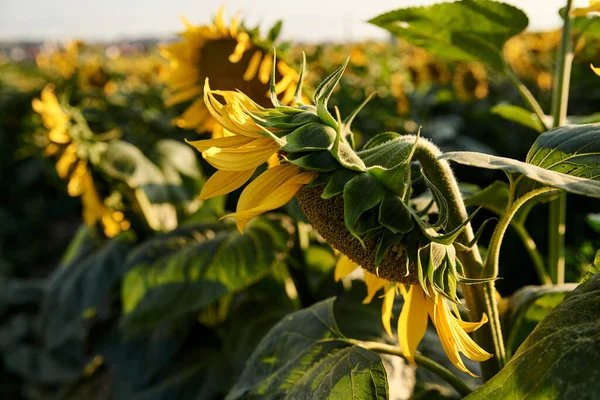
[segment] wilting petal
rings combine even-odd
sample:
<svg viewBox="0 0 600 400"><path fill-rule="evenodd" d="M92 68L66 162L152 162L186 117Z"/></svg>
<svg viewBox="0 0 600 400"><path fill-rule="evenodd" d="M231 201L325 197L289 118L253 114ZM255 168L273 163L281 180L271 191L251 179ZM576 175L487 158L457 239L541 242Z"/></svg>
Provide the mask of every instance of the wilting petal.
<svg viewBox="0 0 600 400"><path fill-rule="evenodd" d="M473 373L466 368L459 354L459 351L464 353L467 358L477 361L484 361L490 358L492 355L483 350L462 328L457 318L453 316L447 305L446 299L437 294L434 310L434 323L445 352L451 362L460 370L476 377Z"/></svg>
<svg viewBox="0 0 600 400"><path fill-rule="evenodd" d="M344 277L352 273L359 266L355 262L351 260L346 256L342 255L338 260L335 267L334 278L336 282L340 280Z"/></svg>
<svg viewBox="0 0 600 400"><path fill-rule="evenodd" d="M291 164L284 164L269 169L259 176L246 187L239 198L236 213L230 214L224 217L234 217L239 231L242 233L246 225L252 218L263 213L280 207L293 198L303 185L312 181L317 174L313 172L304 171L300 168Z"/></svg>
<svg viewBox="0 0 600 400"><path fill-rule="evenodd" d="M411 285L407 294L404 286L401 286L401 292L404 298L404 304L398 322L398 337L400 346L405 357L411 364L416 365L414 359L418 345L424 336L427 328L429 310L432 308L431 300L427 297L421 287L417 285Z"/></svg>
<svg viewBox="0 0 600 400"><path fill-rule="evenodd" d="M256 169L251 169L244 171L229 171L217 170L205 183L200 194L200 199L206 199L227 194L239 188L251 178L255 170Z"/></svg>
<svg viewBox="0 0 600 400"><path fill-rule="evenodd" d="M392 282L389 282L385 292L384 299L382 305L382 322L385 329L389 336L393 337L391 326L391 321L394 301L395 297L396 289L396 284Z"/></svg>
<svg viewBox="0 0 600 400"><path fill-rule="evenodd" d="M367 288L367 297L363 300L363 304L367 304L371 302L377 292L385 286L389 281L379 277L365 270L364 273L364 281Z"/></svg>

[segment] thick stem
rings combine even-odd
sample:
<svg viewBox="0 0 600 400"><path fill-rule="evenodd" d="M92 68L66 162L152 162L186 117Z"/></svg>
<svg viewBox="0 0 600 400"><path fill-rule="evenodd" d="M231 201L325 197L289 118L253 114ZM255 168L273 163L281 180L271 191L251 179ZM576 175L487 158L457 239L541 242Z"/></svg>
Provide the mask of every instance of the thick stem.
<svg viewBox="0 0 600 400"><path fill-rule="evenodd" d="M563 28L559 51L557 55L555 70L555 84L553 88L552 108L553 124L554 128L564 125L567 114L571 69L573 58L573 54L571 33L573 20L570 15L573 4L571 0L567 0L566 6L564 10L564 19ZM549 229L549 270L554 282L558 284L564 283L564 270L565 266L564 253L565 222L566 208L566 193L561 193L558 199L550 203Z"/></svg>
<svg viewBox="0 0 600 400"><path fill-rule="evenodd" d="M485 313L488 317L489 323L477 330L474 334L475 341L487 351L494 354L496 357L481 363L482 378L487 381L501 369L505 353L497 307L494 296L489 294L495 292L493 281L482 284L474 285L463 285L462 290L471 319L478 322ZM437 158L442 154L437 147L427 140L420 139L415 152L415 158L420 162L424 172L430 181L436 186L447 201L449 214L448 229L453 229L462 223L468 216L458 185L448 162ZM466 251L459 251L457 255L463 266L467 277L482 277L483 265L478 246L474 245ZM457 240L460 244L466 244L472 241L474 237L473 231L469 223Z"/></svg>
<svg viewBox="0 0 600 400"><path fill-rule="evenodd" d="M462 396L468 396L472 391L463 381L447 369L433 360L418 353L415 356L415 360L416 364L425 368L434 373L447 382ZM399 347L379 342L370 342L347 339L350 343L354 344L377 353L382 354L394 355L406 359Z"/></svg>

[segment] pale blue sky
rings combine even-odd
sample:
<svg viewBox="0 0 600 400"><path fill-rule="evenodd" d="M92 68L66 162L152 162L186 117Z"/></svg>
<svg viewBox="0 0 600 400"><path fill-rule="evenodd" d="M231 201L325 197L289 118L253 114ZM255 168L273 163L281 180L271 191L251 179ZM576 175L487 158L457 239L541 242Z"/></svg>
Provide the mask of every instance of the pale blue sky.
<svg viewBox="0 0 600 400"><path fill-rule="evenodd" d="M201 24L209 21L221 4L219 0L5 0L0 0L0 40L25 39L63 39L74 38L107 40L145 36L165 36L181 30L180 16L184 15L193 23ZM364 22L380 13L402 7L435 3L437 0L302 0L298 1L282 0L227 0L226 4L230 16L234 11L241 10L250 24L262 22L262 26L271 26L278 18L284 21L283 38L298 41L318 41L323 40L336 41L386 37L385 31ZM530 28L536 30L551 28L560 25L557 10L564 5L565 0L504 0L525 10L530 18ZM587 0L574 0L577 6L587 6Z"/></svg>

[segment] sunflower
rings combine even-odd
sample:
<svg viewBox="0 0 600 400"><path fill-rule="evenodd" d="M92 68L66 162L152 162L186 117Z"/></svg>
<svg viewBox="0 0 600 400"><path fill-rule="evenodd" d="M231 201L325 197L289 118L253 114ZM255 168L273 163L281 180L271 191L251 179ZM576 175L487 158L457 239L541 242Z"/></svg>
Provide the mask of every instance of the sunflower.
<svg viewBox="0 0 600 400"><path fill-rule="evenodd" d="M271 84L272 108L263 107L241 92L212 90L207 80L203 93L208 112L231 136L190 142L217 171L207 181L201 192L201 199L228 193L242 186L251 179L257 168L276 155L281 163L271 167L249 183L239 197L236 212L223 217L234 217L239 231L243 233L246 224L255 216L283 205L295 196L304 213L315 229L331 246L345 255L338 264L335 275L339 279L361 265L366 271L365 278L368 289L367 303L381 289L385 290L382 320L386 331L391 334L392 306L397 290L405 296L405 305L399 320L399 337L405 357L413 363L416 348L424 334L429 318L433 321L449 359L461 370L470 373L461 360L459 352L479 362L492 357L477 345L467 334L487 322L485 315L478 323L461 321L457 308L449 305L458 302L457 283L477 283L482 280L468 279L456 254L454 240L469 223L469 219L447 231L448 206L435 185L424 175L438 207L439 221L430 224L427 210L415 210L409 205L410 195L411 160L421 139L388 132L374 137L359 153L352 148L350 124L362 106L342 122L338 109L334 118L327 109L328 100L347 66L348 60L318 86L313 100L316 106L303 104L301 97L302 70L292 106L285 106L277 99L275 84Z"/></svg>
<svg viewBox="0 0 600 400"><path fill-rule="evenodd" d="M589 0L589 6L584 8L576 8L571 11L571 16L577 17L581 17L586 16L590 13L599 13L600 11L600 0Z"/></svg>
<svg viewBox="0 0 600 400"><path fill-rule="evenodd" d="M418 345L423 338L427 328L428 320L432 321L438 333L443 348L448 358L458 369L476 377L465 365L461 358L459 353L463 353L469 359L480 362L487 360L493 356L484 350L466 333L475 331L487 322L485 314L480 322L467 322L462 320L456 304L429 288L427 293L420 285L409 285L407 290L406 285L389 281L364 270L364 281L367 287L367 297L363 300L363 304L370 303L377 292L383 289L382 322L387 333L392 336L391 322L393 305L395 297L399 292L404 298L404 304L397 323L398 340L404 356L411 364L415 365L415 356ZM347 257L343 255L338 261L335 268L335 277L337 281L353 272L359 266Z"/></svg>
<svg viewBox="0 0 600 400"><path fill-rule="evenodd" d="M170 106L193 99L193 103L173 122L182 129L194 129L198 132L213 131L213 137L223 136L222 128L212 117L203 100L204 81L208 77L215 86L223 90L240 90L261 105L268 105L269 81L274 60L272 52L268 45L259 47L247 32L241 29L239 17L233 18L228 27L224 20L224 10L221 6L212 24L195 26L184 20L186 30L179 35L182 40L162 47L161 54L171 62L166 71L164 79L168 87L165 92L165 105ZM282 102L286 104L292 101L298 77L297 72L282 61L277 61L276 66L276 92L283 95Z"/></svg>
<svg viewBox="0 0 600 400"><path fill-rule="evenodd" d="M69 41L64 44L63 49L55 48L47 52L41 52L36 57L36 63L39 68L51 72L55 72L64 78L67 79L73 76L77 69L80 50L84 43L80 41Z"/></svg>
<svg viewBox="0 0 600 400"><path fill-rule="evenodd" d="M453 87L458 98L463 101L478 100L482 99L488 96L488 86L487 73L483 65L478 63L464 63L458 65L453 78Z"/></svg>
<svg viewBox="0 0 600 400"><path fill-rule="evenodd" d="M32 100L32 108L41 115L44 126L48 131L47 135L49 142L44 153L48 155L57 155L56 169L59 177L66 180L68 194L73 197L81 196L83 208L83 220L88 226L93 227L98 223L102 224L106 237L116 236L120 231L129 229L130 223L125 218L122 212L113 210L105 206L95 187L89 163L85 156L85 151L81 151L81 140L71 136L72 124L72 116L63 109L54 92L54 87L49 84L42 91L40 98Z"/></svg>

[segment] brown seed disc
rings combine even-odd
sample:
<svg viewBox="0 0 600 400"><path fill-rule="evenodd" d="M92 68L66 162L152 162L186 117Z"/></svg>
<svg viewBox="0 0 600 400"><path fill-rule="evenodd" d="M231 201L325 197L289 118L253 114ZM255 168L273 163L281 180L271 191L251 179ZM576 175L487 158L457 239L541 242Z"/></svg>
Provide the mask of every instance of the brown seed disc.
<svg viewBox="0 0 600 400"><path fill-rule="evenodd" d="M418 280L415 263L411 262L409 266L409 274L406 273L406 256L402 249L402 244L392 245L386 252L384 258L377 269L375 264L377 247L377 240L364 240L365 247L362 246L359 240L352 236L345 226L344 221L344 202L341 194L327 200L320 198L325 186L317 187L304 187L297 193L296 197L304 213L316 230L330 245L344 254L368 271L388 280L408 284L417 284Z"/></svg>

